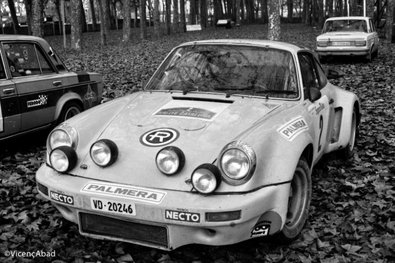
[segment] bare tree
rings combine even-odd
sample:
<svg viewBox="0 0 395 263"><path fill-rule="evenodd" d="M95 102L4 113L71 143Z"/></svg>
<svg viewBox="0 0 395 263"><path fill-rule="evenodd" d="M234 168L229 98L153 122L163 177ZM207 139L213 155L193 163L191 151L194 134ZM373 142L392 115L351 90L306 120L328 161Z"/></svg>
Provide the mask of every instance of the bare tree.
<svg viewBox="0 0 395 263"><path fill-rule="evenodd" d="M185 0L180 0L180 24L181 30L182 32L186 32L186 22L185 5Z"/></svg>
<svg viewBox="0 0 395 263"><path fill-rule="evenodd" d="M101 24L100 26L101 44L103 45L107 45L107 40L109 33L110 28L109 15L109 6L107 0L98 0L99 10L99 15Z"/></svg>
<svg viewBox="0 0 395 263"><path fill-rule="evenodd" d="M200 0L200 23L202 28L206 28L207 27L208 19L208 14L207 16L208 11L207 4L207 0Z"/></svg>
<svg viewBox="0 0 395 263"><path fill-rule="evenodd" d="M42 37L44 36L43 23L43 0L32 0L32 34L35 36Z"/></svg>
<svg viewBox="0 0 395 263"><path fill-rule="evenodd" d="M92 19L92 23L93 31L95 31L97 27L97 23L95 9L94 0L89 0L91 15Z"/></svg>
<svg viewBox="0 0 395 263"><path fill-rule="evenodd" d="M268 12L269 16L268 29L268 39L271 40L279 40L280 38L281 31L280 22L280 2L277 0L268 0Z"/></svg>
<svg viewBox="0 0 395 263"><path fill-rule="evenodd" d="M12 20L14 34L16 34L18 33L19 23L17 18L15 6L15 2L12 0L8 0L8 4Z"/></svg>
<svg viewBox="0 0 395 263"><path fill-rule="evenodd" d="M159 0L154 0L154 15L153 13L154 19L154 33L156 38L160 38L161 34L160 16L159 4Z"/></svg>
<svg viewBox="0 0 395 263"><path fill-rule="evenodd" d="M130 0L123 0L123 42L128 42L131 38L131 5Z"/></svg>
<svg viewBox="0 0 395 263"><path fill-rule="evenodd" d="M169 36L171 32L171 0L166 0L165 3L166 26L166 32Z"/></svg>
<svg viewBox="0 0 395 263"><path fill-rule="evenodd" d="M179 28L179 17L178 4L178 0L173 0L173 30L176 34L177 33L180 31Z"/></svg>
<svg viewBox="0 0 395 263"><path fill-rule="evenodd" d="M82 21L82 14L81 16L82 11L80 3L81 3L81 0L71 0L71 15L74 19L71 19L71 48L77 50L81 50L82 34L82 23L84 23L84 21Z"/></svg>
<svg viewBox="0 0 395 263"><path fill-rule="evenodd" d="M388 0L387 3L387 9L386 28L386 39L390 41L391 43L395 43L394 20L395 4L395 0Z"/></svg>
<svg viewBox="0 0 395 263"><path fill-rule="evenodd" d="M146 0L140 0L140 35L141 39L146 39L147 37L147 30L146 21L147 23L146 16Z"/></svg>

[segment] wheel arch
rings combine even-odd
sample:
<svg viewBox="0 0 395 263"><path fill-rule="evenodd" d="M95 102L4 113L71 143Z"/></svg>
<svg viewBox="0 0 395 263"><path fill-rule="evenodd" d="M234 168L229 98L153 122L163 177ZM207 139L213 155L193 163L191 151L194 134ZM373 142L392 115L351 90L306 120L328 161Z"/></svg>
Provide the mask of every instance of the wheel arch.
<svg viewBox="0 0 395 263"><path fill-rule="evenodd" d="M58 101L56 107L54 119L56 121L59 117L61 113L63 108L66 104L70 102L74 102L77 103L84 111L84 106L82 100L82 99L78 94L73 92L71 92L64 94Z"/></svg>

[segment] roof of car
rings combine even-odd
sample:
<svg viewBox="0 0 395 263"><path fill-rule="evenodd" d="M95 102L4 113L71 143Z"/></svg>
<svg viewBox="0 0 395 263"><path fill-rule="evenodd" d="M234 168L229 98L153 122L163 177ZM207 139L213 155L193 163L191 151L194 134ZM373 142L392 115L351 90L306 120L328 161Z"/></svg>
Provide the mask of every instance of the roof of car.
<svg viewBox="0 0 395 263"><path fill-rule="evenodd" d="M327 19L327 21L332 20L364 20L369 19L369 17L361 16L343 16L341 17L332 17Z"/></svg>
<svg viewBox="0 0 395 263"><path fill-rule="evenodd" d="M42 44L47 43L44 39L39 37L27 35L16 35L6 34L4 35L0 35L0 41L22 41L26 40L30 41L34 41L38 42Z"/></svg>
<svg viewBox="0 0 395 263"><path fill-rule="evenodd" d="M182 44L181 46L188 45L192 45L196 44L197 45L201 44L202 45L212 44L221 45L219 44L228 45L247 45L274 48L288 50L296 52L301 50L305 50L306 48L301 47L294 44L278 41L265 40L257 39L214 39L212 40L203 40L187 42Z"/></svg>

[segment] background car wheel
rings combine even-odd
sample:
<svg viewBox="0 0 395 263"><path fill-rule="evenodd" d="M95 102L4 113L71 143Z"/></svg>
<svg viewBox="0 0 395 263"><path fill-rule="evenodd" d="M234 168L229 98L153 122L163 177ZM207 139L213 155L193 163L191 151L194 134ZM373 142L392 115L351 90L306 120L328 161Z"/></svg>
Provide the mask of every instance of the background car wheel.
<svg viewBox="0 0 395 263"><path fill-rule="evenodd" d="M365 55L365 60L368 62L372 62L373 59L373 55L372 48L366 56Z"/></svg>
<svg viewBox="0 0 395 263"><path fill-rule="evenodd" d="M276 235L276 241L283 243L288 243L296 239L302 230L307 219L311 198L312 192L312 188L311 173L310 168L307 162L303 157L299 161L294 173L294 175L291 183L288 204L288 210L285 224L281 232Z"/></svg>
<svg viewBox="0 0 395 263"><path fill-rule="evenodd" d="M74 102L67 102L63 107L61 112L57 121L58 124L82 112L82 108L78 103Z"/></svg>
<svg viewBox="0 0 395 263"><path fill-rule="evenodd" d="M357 114L355 110L355 108L353 111L351 125L351 132L349 142L347 146L344 149L340 150L340 154L343 159L347 159L353 156L353 153L355 145L358 132L357 119Z"/></svg>

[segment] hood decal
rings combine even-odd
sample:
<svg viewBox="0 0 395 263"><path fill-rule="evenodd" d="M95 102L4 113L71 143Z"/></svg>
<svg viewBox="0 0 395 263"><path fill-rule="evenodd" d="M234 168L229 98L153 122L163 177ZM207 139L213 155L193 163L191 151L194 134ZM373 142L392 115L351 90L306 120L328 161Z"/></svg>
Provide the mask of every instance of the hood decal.
<svg viewBox="0 0 395 263"><path fill-rule="evenodd" d="M306 122L302 116L298 116L300 117L295 118L281 126L277 131L286 139L289 141L291 141L296 138L299 134L306 130L308 130L308 126Z"/></svg>
<svg viewBox="0 0 395 263"><path fill-rule="evenodd" d="M153 113L154 116L163 117L181 118L198 119L206 121L211 121L222 112L230 105L228 104L219 103L208 101L198 101L194 100L188 101L184 100L182 101L176 100L172 100L167 103Z"/></svg>
<svg viewBox="0 0 395 263"><path fill-rule="evenodd" d="M179 137L179 133L177 130L170 128L156 128L158 129L151 130L143 134L140 138L140 142L144 145L152 147L156 147L163 146L169 144L173 142Z"/></svg>
<svg viewBox="0 0 395 263"><path fill-rule="evenodd" d="M197 118L200 119L211 120L216 114L217 113L211 111L200 108L188 107L179 107L175 108L171 108L161 109L153 115L162 116L183 117Z"/></svg>

